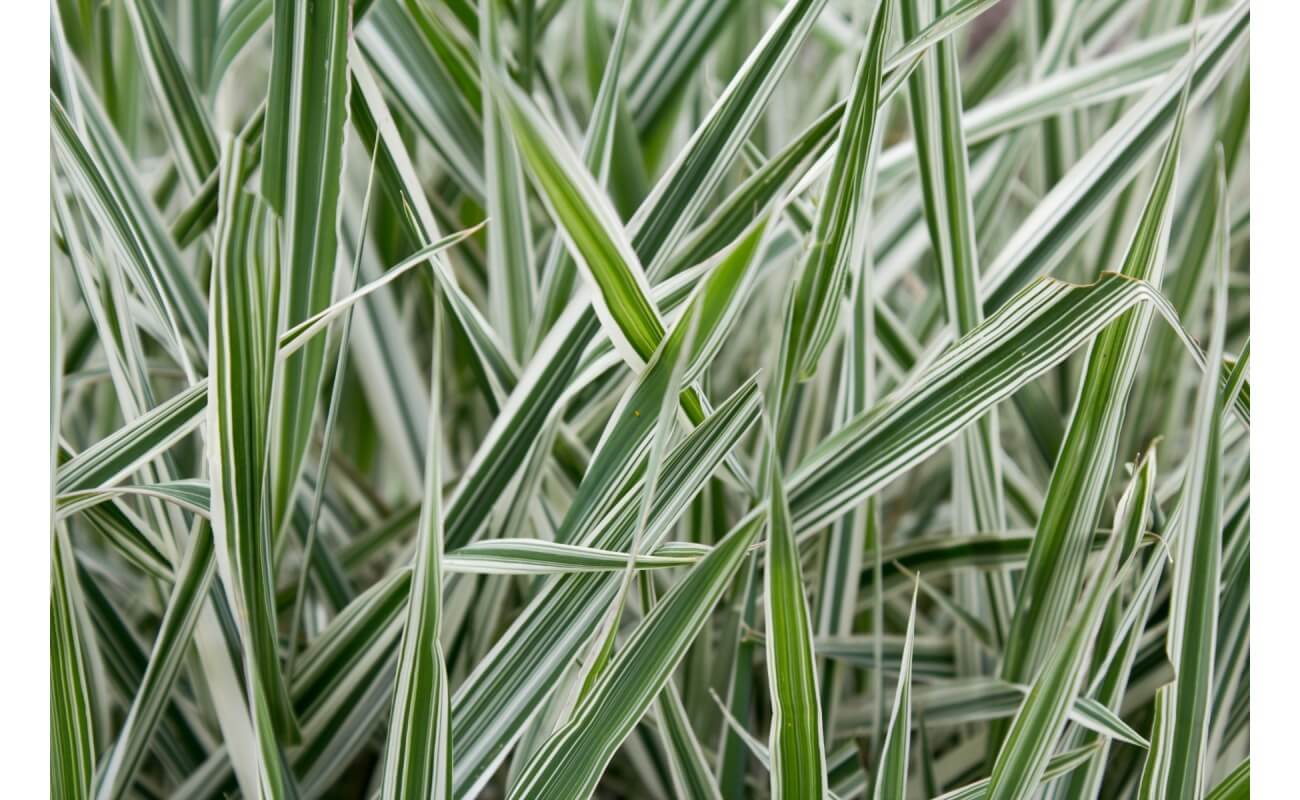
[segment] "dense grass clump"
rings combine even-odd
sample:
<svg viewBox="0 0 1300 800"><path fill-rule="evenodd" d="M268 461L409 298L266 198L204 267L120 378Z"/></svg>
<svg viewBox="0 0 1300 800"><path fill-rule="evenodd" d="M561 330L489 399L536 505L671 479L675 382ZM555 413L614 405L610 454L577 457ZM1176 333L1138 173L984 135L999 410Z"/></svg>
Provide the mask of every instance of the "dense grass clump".
<svg viewBox="0 0 1300 800"><path fill-rule="evenodd" d="M51 792L58 798L1039 798L1233 798L1249 796L1249 6L1242 0L163 0L55 1L51 14L52 396Z"/></svg>

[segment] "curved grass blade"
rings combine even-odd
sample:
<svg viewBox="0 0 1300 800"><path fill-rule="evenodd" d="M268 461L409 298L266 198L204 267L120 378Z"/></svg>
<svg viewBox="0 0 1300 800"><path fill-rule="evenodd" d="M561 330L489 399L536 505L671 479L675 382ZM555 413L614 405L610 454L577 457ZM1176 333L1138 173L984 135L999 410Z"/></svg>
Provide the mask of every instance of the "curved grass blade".
<svg viewBox="0 0 1300 800"><path fill-rule="evenodd" d="M207 516L210 508L209 486L206 480L185 479L160 483L117 486L106 489L85 490L65 493L56 496L57 517L61 519L90 507L124 496L138 496L153 497L172 503L181 508Z"/></svg>
<svg viewBox="0 0 1300 800"><path fill-rule="evenodd" d="M886 675L897 675L906 639L895 634L883 634L878 637L872 634L852 634L844 636L817 637L813 643L818 656L832 659L866 669L877 670ZM913 670L916 677L928 680L954 678L954 648L950 642L934 638L919 638L913 644ZM869 721L874 729L876 720ZM877 645L879 645L879 659L877 659Z"/></svg>
<svg viewBox="0 0 1300 800"><path fill-rule="evenodd" d="M473 235L489 223L484 222L442 238L418 250L387 269L381 277L358 288L284 332L279 338L278 358L284 359L306 345L308 341L358 301L389 284L408 271L425 263L429 263L433 256Z"/></svg>
<svg viewBox="0 0 1300 800"><path fill-rule="evenodd" d="M833 144L843 113L843 106L839 105L820 116L789 143L749 175L742 184L729 194L699 226L687 235L655 275L667 277L673 276L711 257L733 240L756 215L758 210L766 207L811 160L817 157Z"/></svg>
<svg viewBox="0 0 1300 800"><path fill-rule="evenodd" d="M1221 19L1217 17L1203 18L1198 26L1183 26L1165 34L1147 39L1087 63L1062 68L1023 87L1009 89L968 108L962 116L962 132L970 145L985 144L1056 113L1071 111L1146 90L1188 51L1194 32L1210 28ZM879 167L882 180L887 181L898 177L908 166L915 153L915 142L905 140L882 151Z"/></svg>
<svg viewBox="0 0 1300 800"><path fill-rule="evenodd" d="M633 248L653 279L662 278L661 260L665 262L681 237L691 226L756 125L780 78L788 67L826 4L826 0L789 0L702 122L696 127L689 140L641 205L629 224Z"/></svg>
<svg viewBox="0 0 1300 800"><path fill-rule="evenodd" d="M219 22L214 45L208 85L209 91L213 91L219 86L227 71L248 44L271 18L273 9L273 0L235 0L224 9Z"/></svg>
<svg viewBox="0 0 1300 800"><path fill-rule="evenodd" d="M82 512L83 517L95 531L105 538L120 555L145 573L171 583L173 576L171 559L163 554L167 546L155 537L146 532L147 526L137 523L133 512L129 514L119 503L112 502L89 507Z"/></svg>
<svg viewBox="0 0 1300 800"><path fill-rule="evenodd" d="M208 401L208 383L205 378L150 410L61 465L57 473L55 490L58 495L105 491L172 446L200 424ZM279 336L280 356L299 349L354 303L390 282L392 278L386 275L342 299ZM478 228L472 228L441 239L394 266L393 271L400 273L415 267L435 253L462 240Z"/></svg>
<svg viewBox="0 0 1300 800"><path fill-rule="evenodd" d="M923 709L928 719L933 716L934 724L950 725L1014 717L1024 705L1033 687L1009 683L996 679L975 678L952 684L940 684L931 689L917 693L914 702L919 710ZM1115 712L1088 698L1078 697L1068 707L1067 715L1070 722L1104 737L1145 748L1149 743L1121 719Z"/></svg>
<svg viewBox="0 0 1300 800"><path fill-rule="evenodd" d="M882 551L882 574L883 586L886 591L898 588L910 580L913 573L921 572L933 576L965 567L1014 569L1023 567L1034 537L1033 530L1013 530L997 534L978 534L967 536L930 537L889 546ZM1106 532L1095 532L1090 548L1096 552L1104 545ZM864 572L863 585L872 586L877 578L873 575Z"/></svg>
<svg viewBox="0 0 1300 800"><path fill-rule="evenodd" d="M661 740L669 756L670 771L676 796L688 800L710 799L721 800L721 795L709 767L703 750L693 730L685 707L679 694L670 677L655 703L656 714L661 728Z"/></svg>
<svg viewBox="0 0 1300 800"><path fill-rule="evenodd" d="M497 77L492 94L497 95L534 182L578 266L593 287L592 302L606 332L623 358L638 371L647 361L664 335L664 326L650 298L650 286L636 254L610 201L566 142L529 99L503 76Z"/></svg>
<svg viewBox="0 0 1300 800"><path fill-rule="evenodd" d="M630 106L635 109L636 126L643 139L662 126L673 107L679 103L683 89L739 4L734 0L676 0L673 4L655 15L655 26L646 35L629 66L626 92Z"/></svg>
<svg viewBox="0 0 1300 800"><path fill-rule="evenodd" d="M592 108L582 152L583 162L599 185L606 186L611 171L613 151L620 123L619 112L621 108L620 81L624 48L635 3L629 2L624 5ZM559 317L573 294L576 264L561 240L555 239L550 246L545 265L542 292L542 306L535 320L534 341L539 342ZM595 14L593 4L589 2L584 5L584 21Z"/></svg>
<svg viewBox="0 0 1300 800"><path fill-rule="evenodd" d="M431 16L424 0L419 3L382 2L377 5L356 40L392 101L434 150L460 190L482 205L485 201L485 180L482 120L474 99L482 90L466 86L478 80L479 68L466 58L454 71L449 70L435 43L436 28L426 23ZM463 55L469 51L463 44L477 41L479 35L476 27L465 43L453 42ZM465 3L466 9L474 16L473 3Z"/></svg>
<svg viewBox="0 0 1300 800"><path fill-rule="evenodd" d="M444 571L477 574L532 575L581 572L608 572L626 570L630 559L629 553L541 540L500 538L471 543L448 553L444 561ZM692 565L709 552L709 546L683 542L666 544L649 554L636 554L635 569L659 569Z"/></svg>
<svg viewBox="0 0 1300 800"><path fill-rule="evenodd" d="M935 44L933 64L924 59L909 81L909 92L926 218L943 291L946 320L963 336L984 320L978 300L979 257L975 233L975 214L968 179L967 144L963 128L961 90L956 49L950 38ZM960 532L999 531L1006 525L1006 504L1002 489L1000 430L997 412L992 411L961 434L953 449L954 515ZM995 572L986 576L986 594L970 574L958 576L957 595L975 611L971 616L988 618L998 639L1004 637L1012 590L1007 576ZM913 37L920 25L934 13L938 5L928 0L906 0L901 9L905 37ZM978 668L978 656L969 637L962 636L962 664L965 672Z"/></svg>
<svg viewBox="0 0 1300 800"><path fill-rule="evenodd" d="M1213 285L1212 245L1215 227L1214 155L1222 146L1225 158L1225 173L1230 183L1244 161L1245 143L1248 137L1250 76L1246 69L1234 91L1227 112L1215 132L1215 138L1190 185L1189 196L1197 198L1194 207L1183 212L1176 225L1177 230L1187 232L1173 252L1186 267L1171 274L1167 292L1172 304L1182 313L1191 313L1195 296ZM1176 351L1177 343L1165 331L1155 331L1152 346L1152 367L1141 379L1135 407L1141 415L1140 419L1155 421L1145 430L1165 430L1182 410L1182 405L1163 402L1170 387L1168 381L1171 375L1170 355Z"/></svg>
<svg viewBox="0 0 1300 800"><path fill-rule="evenodd" d="M77 564L78 576L90 621L94 628L94 634L103 662L107 685L123 698L134 698L148 665L149 653L132 634L118 607L109 600L93 574L82 564ZM183 709L177 698L170 698L159 724L159 734L154 737L153 750L156 758L168 773L180 776L187 775L202 763L205 750L204 744L187 709ZM255 774L250 785L256 786ZM105 761L112 754L105 751Z"/></svg>
<svg viewBox="0 0 1300 800"><path fill-rule="evenodd" d="M182 268L179 254L142 187L99 102L78 70L74 70L72 91L77 92L81 120L76 126L58 99L51 95L51 115L52 157L71 178L78 197L120 254L125 272L152 312L166 325L172 356L188 374L194 356L206 348L207 322L202 296L190 274Z"/></svg>
<svg viewBox="0 0 1300 800"><path fill-rule="evenodd" d="M104 659L105 671L111 685L124 698L134 698L147 668L149 655L136 639L122 618L120 610L105 596L94 575L82 564L78 564L78 573ZM165 706L153 744L154 753L167 771L177 776L187 776L202 764L206 747L188 712L177 699L172 697ZM214 697L223 697L238 707L230 717L236 719L242 715L243 726L231 725L231 720L218 718L223 735L237 734L246 738L232 742L240 758L238 786L227 760L225 772L232 788L245 787L256 793L258 785L256 760L251 743L252 735L242 694L235 690L237 663L227 654L227 662L224 666L213 663L204 663ZM199 634L192 640L203 659L211 658L215 653L208 648L204 627L217 622L212 612L213 604L208 602L200 613ZM216 637L222 634L213 629ZM230 684L222 683L229 677Z"/></svg>
<svg viewBox="0 0 1300 800"><path fill-rule="evenodd" d="M114 485L192 431L204 420L203 413L207 405L208 381L204 380L175 395L75 456L58 469L54 490L59 494L103 489Z"/></svg>

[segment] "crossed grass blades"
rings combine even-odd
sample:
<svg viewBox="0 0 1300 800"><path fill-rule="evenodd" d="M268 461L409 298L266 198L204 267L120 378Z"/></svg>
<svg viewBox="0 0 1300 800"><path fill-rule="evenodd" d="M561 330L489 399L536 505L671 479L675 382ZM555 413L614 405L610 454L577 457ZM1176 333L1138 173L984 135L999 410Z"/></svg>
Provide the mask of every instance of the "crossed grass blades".
<svg viewBox="0 0 1300 800"><path fill-rule="evenodd" d="M51 791L56 798L1114 798L1237 798L1249 795L1249 8L1245 0L371 0L58 0L51 7Z"/></svg>

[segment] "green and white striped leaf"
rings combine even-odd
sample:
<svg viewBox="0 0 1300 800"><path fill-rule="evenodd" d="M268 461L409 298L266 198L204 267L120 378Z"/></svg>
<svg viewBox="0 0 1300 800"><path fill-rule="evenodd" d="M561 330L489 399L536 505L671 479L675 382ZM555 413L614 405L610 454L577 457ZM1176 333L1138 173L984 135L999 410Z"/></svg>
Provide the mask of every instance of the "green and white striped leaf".
<svg viewBox="0 0 1300 800"><path fill-rule="evenodd" d="M615 209L584 165L560 135L527 97L514 86L504 83L496 90L534 184L562 234L572 257L591 286L591 301L604 329L623 358L637 370L643 366L664 334L664 325L650 298L650 284Z"/></svg>
<svg viewBox="0 0 1300 800"><path fill-rule="evenodd" d="M955 45L948 39L935 45L933 59L924 59L909 80L909 95L925 210L933 254L939 268L946 320L962 335L972 330L984 317L977 297L980 272L965 133L963 129L961 92ZM1006 525L1006 504L1002 489L999 416L993 410L961 434L953 449L954 513L959 532L998 531ZM1005 575L995 572L987 576L983 588L969 574L958 577L957 595L973 607L975 621L984 618L997 639L1004 636L1012 589ZM907 0L901 7L904 35L911 38L939 7L929 0ZM979 659L968 636L963 639L962 667L967 671L976 667Z"/></svg>
<svg viewBox="0 0 1300 800"><path fill-rule="evenodd" d="M516 358L521 357L526 347L537 290L531 231L523 175L518 152L497 107L498 101L490 96L483 102L483 123L488 216L497 222L488 229L487 265L489 281L491 319ZM500 32L493 0L479 0L480 65L483 70L501 71L504 67Z"/></svg>
<svg viewBox="0 0 1300 800"><path fill-rule="evenodd" d="M276 0L273 22L274 44L262 155L261 194L282 220L284 276L281 282L285 326L294 326L330 304L338 245L338 222L348 90L348 46L351 30L351 2L331 0L306 5L288 0ZM276 385L272 481L272 533L277 536L286 519L305 454L324 371L324 341L313 341L281 365Z"/></svg>
<svg viewBox="0 0 1300 800"><path fill-rule="evenodd" d="M800 266L792 302L791 336L786 364L801 380L811 376L836 326L851 266L861 262L867 246L866 218L869 207L867 192L874 166L875 140L879 133L878 119L886 46L890 35L891 3L881 1L873 16L867 42L860 56L836 146L829 181L818 208L810 246ZM788 380L784 375L778 392L785 393Z"/></svg>
<svg viewBox="0 0 1300 800"><path fill-rule="evenodd" d="M223 9L218 25L215 42L213 46L210 79L210 88L218 86L231 66L250 42L272 17L273 0L236 0Z"/></svg>
<svg viewBox="0 0 1300 800"><path fill-rule="evenodd" d="M677 796L689 800L721 800L721 795L702 747L696 735L678 689L670 676L654 703L655 717L658 723L661 742L667 755L672 784ZM646 575L642 573L637 580L643 609L653 606L653 585Z"/></svg>
<svg viewBox="0 0 1300 800"><path fill-rule="evenodd" d="M89 632L85 631L77 597L79 593L71 546L65 533L60 528L53 538L52 588L50 604L51 662L50 683L51 797L66 800L90 797L96 766L96 751L90 678L84 650Z"/></svg>
<svg viewBox="0 0 1300 800"><path fill-rule="evenodd" d="M122 485L100 490L86 490L66 493L56 496L57 516L62 518L92 506L107 502L119 497L132 495L158 498L173 503L182 508L207 516L210 508L209 486L206 481L187 479L153 484Z"/></svg>
<svg viewBox="0 0 1300 800"><path fill-rule="evenodd" d="M449 553L444 560L444 571L462 573L516 575L619 571L627 568L629 561L628 553L540 540L524 539L491 539L472 543ZM710 551L707 546L683 542L663 544L651 554L636 554L635 569L660 569L692 565Z"/></svg>
<svg viewBox="0 0 1300 800"><path fill-rule="evenodd" d="M906 792L911 734L911 664L915 630L916 602L920 584L918 579L915 585L891 717L888 724L876 773L873 797L877 799L901 800Z"/></svg>
<svg viewBox="0 0 1300 800"><path fill-rule="evenodd" d="M180 256L140 184L139 179L97 98L88 88L80 71L74 69L68 79L70 97L75 97L80 117L71 117L57 98L51 95L52 156L71 181L75 194L119 253L124 271L151 311L166 329L172 356L184 370L191 370L195 352L204 352L207 333L207 322L201 294L190 274L182 268Z"/></svg>
<svg viewBox="0 0 1300 800"><path fill-rule="evenodd" d="M662 277L661 265L690 227L756 125L779 80L794 58L826 4L826 0L789 0L674 160L666 169L629 223L633 247L653 279Z"/></svg>
<svg viewBox="0 0 1300 800"><path fill-rule="evenodd" d="M284 332L279 338L277 358L284 359L304 346L335 319L360 300L386 286L410 270L427 263L437 254L473 235L485 226L486 222L444 237L418 250L387 269L381 277L358 288Z"/></svg>
<svg viewBox="0 0 1300 800"><path fill-rule="evenodd" d="M614 147L620 127L625 123L619 112L625 110L621 102L620 85L624 49L635 3L624 4L595 97L582 147L583 162L599 185L607 185L612 166ZM573 294L577 267L564 242L556 238L550 245L543 269L542 305L534 321L535 330L534 339L539 342L560 315ZM585 2L584 7L584 24L595 26L594 2Z"/></svg>
<svg viewBox="0 0 1300 800"><path fill-rule="evenodd" d="M772 755L771 792L774 798L820 797L826 793L828 785L816 667L813 655L813 630L782 477L774 456L769 456L770 462L768 513L768 543L763 596L767 647L766 658L773 711L769 744Z"/></svg>
<svg viewBox="0 0 1300 800"><path fill-rule="evenodd" d="M258 743L261 790L272 797L292 796L292 776L286 774L279 750L281 737L291 741L298 737L298 724L288 694L280 658L272 568L271 498L267 492L270 466L269 450L276 343L280 326L280 256L274 215L266 204L244 190L238 180L241 153L229 139L223 144L221 186L211 304L210 355L212 396L207 415L207 437L210 442L209 465L212 476L212 524L221 581L231 599L243 650L245 678Z"/></svg>
<svg viewBox="0 0 1300 800"><path fill-rule="evenodd" d="M412 580L400 646L392 709L385 751L382 797L386 800L397 798L445 798L451 794L451 762L450 690L440 637L443 620L443 528L441 462L444 437L442 430L442 316L436 309L434 322L432 380L424 494L417 534Z"/></svg>

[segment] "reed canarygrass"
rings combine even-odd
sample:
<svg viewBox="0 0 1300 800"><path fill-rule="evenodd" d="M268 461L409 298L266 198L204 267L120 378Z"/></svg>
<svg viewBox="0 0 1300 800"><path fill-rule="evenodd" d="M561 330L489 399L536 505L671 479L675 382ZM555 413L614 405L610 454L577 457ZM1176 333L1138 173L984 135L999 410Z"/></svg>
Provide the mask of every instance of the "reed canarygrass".
<svg viewBox="0 0 1300 800"><path fill-rule="evenodd" d="M55 1L50 18L52 244L51 793L58 798L855 798L1237 798L1249 796L1249 7L1246 0L323 0Z"/></svg>

